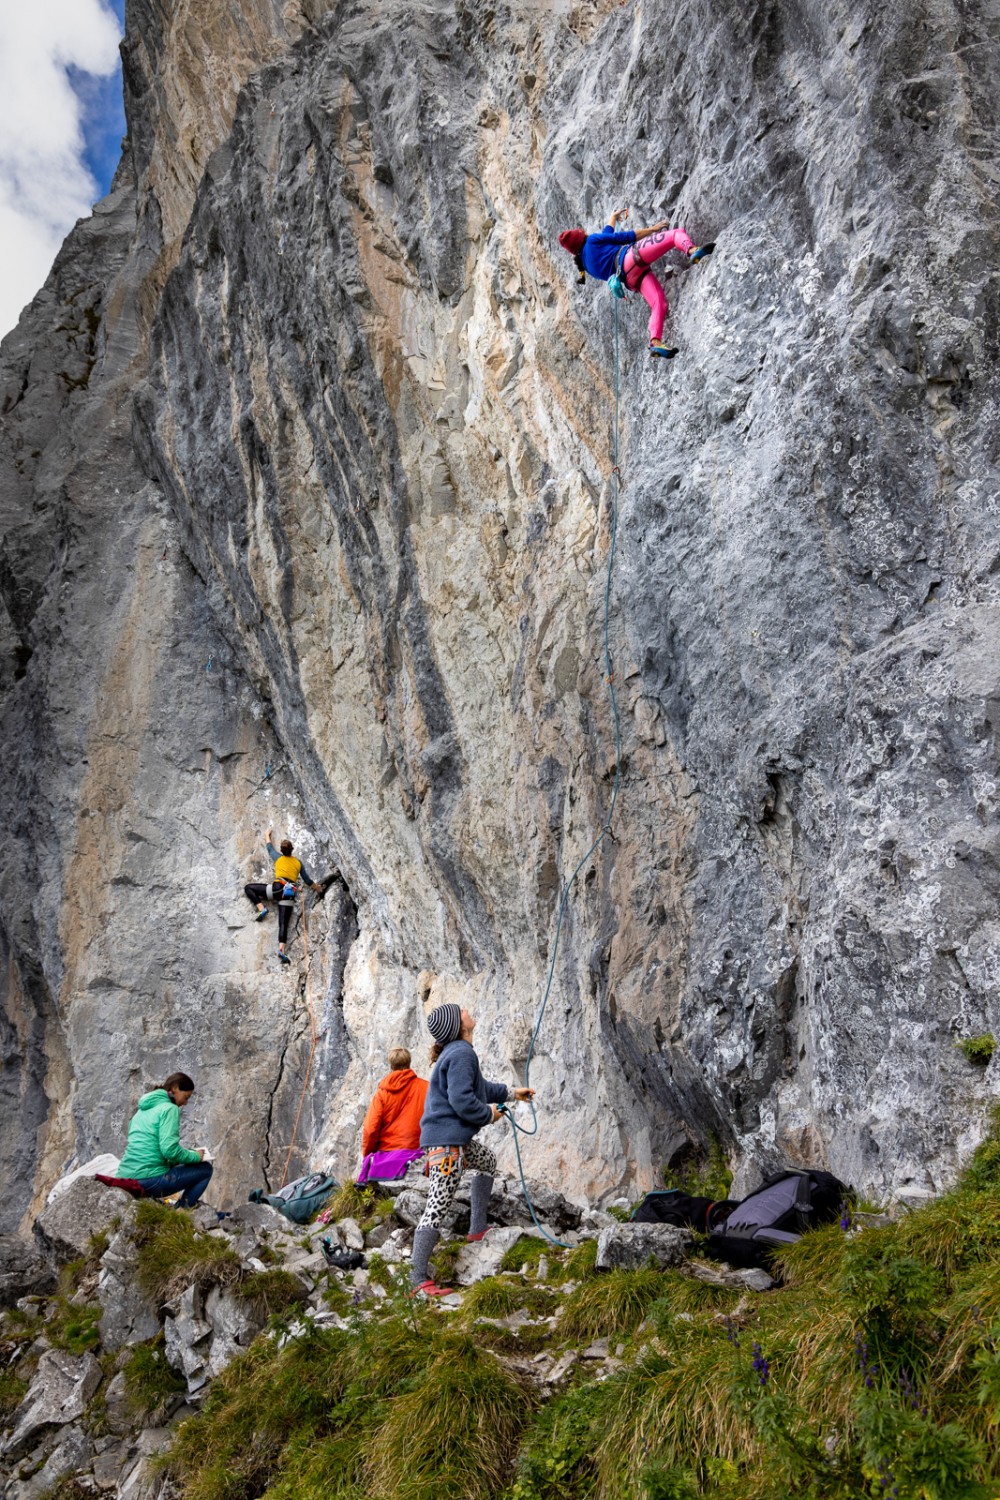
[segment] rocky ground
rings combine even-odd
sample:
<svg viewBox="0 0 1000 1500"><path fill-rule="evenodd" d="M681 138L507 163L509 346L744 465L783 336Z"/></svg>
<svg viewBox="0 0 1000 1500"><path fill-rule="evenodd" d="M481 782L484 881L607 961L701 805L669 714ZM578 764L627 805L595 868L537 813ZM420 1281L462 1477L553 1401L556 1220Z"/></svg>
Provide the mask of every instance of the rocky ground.
<svg viewBox="0 0 1000 1500"><path fill-rule="evenodd" d="M356 1195L361 1220L348 1216L299 1228L268 1205L245 1203L224 1216L202 1204L187 1217L203 1259L193 1261L189 1242L161 1270L158 1292L143 1277L140 1249L145 1233L134 1200L83 1175L52 1199L34 1225L35 1249L13 1240L1 1246L3 1307L0 1346L3 1439L0 1448L7 1500L38 1500L72 1478L78 1492L101 1493L127 1500L149 1500L162 1492L162 1478L148 1460L167 1449L179 1424L198 1410L216 1377L260 1336L285 1341L396 1311L408 1294L408 1261L414 1225L422 1210L427 1181L417 1175L395 1196ZM560 1334L560 1318L577 1283L560 1268L565 1251L596 1241L596 1269L677 1268L700 1280L757 1294L774 1285L764 1271L733 1271L692 1259L692 1235L666 1225L624 1224L609 1213L581 1209L539 1184L534 1186L536 1211L547 1235L563 1243L550 1246L532 1223L518 1182L500 1178L489 1209L494 1228L481 1243L467 1244L468 1190L460 1188L438 1264L455 1290L435 1305L457 1315L470 1289L491 1277L544 1290L543 1306L476 1320L509 1334L500 1358L548 1399L583 1361L594 1371L619 1369L624 1345L606 1336L573 1348ZM329 1267L323 1244L363 1252L365 1265L346 1272Z"/></svg>

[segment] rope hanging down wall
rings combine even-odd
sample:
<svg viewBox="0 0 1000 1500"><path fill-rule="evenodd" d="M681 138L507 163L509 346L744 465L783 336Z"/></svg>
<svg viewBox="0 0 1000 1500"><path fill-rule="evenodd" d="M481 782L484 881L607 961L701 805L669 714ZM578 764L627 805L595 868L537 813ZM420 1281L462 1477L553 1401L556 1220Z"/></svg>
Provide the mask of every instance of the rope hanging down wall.
<svg viewBox="0 0 1000 1500"><path fill-rule="evenodd" d="M289 1147L279 1188L284 1187L294 1147L304 1102L309 1084L313 1060L318 1040L311 994L310 955L308 941L308 927L304 889L301 894L302 900L302 924L305 965L305 986L310 1025L311 1040L306 1072L301 1092Z"/></svg>
<svg viewBox="0 0 1000 1500"><path fill-rule="evenodd" d="M615 361L611 536L604 605L604 637L605 679L608 689L614 724L615 746L615 773L612 793L607 813L597 836L578 863L564 886L559 907L546 986L527 1054L524 1073L526 1087L530 1087L530 1065L552 987L562 924L569 894L579 874L610 832L619 790L621 774L621 745L620 722L614 686L613 666L610 649L610 597L616 548L619 494L621 483L619 456L619 347L618 300L613 298L614 318L614 349ZM535 1226L548 1241L564 1248L570 1248L549 1234L539 1222L526 1184L518 1134L532 1136L538 1134L538 1121L534 1103L529 1101L532 1119L531 1128L520 1125L506 1105L501 1108L511 1124L522 1190Z"/></svg>

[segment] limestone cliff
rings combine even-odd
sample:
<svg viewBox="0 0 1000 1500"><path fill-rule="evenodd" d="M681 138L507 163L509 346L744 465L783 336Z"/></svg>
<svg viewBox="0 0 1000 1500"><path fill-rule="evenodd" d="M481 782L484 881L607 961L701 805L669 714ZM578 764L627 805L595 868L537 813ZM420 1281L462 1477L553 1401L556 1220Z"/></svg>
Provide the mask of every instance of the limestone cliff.
<svg viewBox="0 0 1000 1500"><path fill-rule="evenodd" d="M529 1169L584 1197L651 1180L660 1162L716 1135L745 1176L778 1157L822 1163L865 1188L920 1193L949 1179L998 1077L971 1070L954 1041L997 1028L998 764L997 360L1000 353L995 89L1000 23L989 3L689 3L277 5L129 3L125 49L129 142L113 193L69 238L45 287L2 348L3 817L12 839L2 871L4 1171L18 1213L75 1156L115 1147L139 1087L179 1064L198 1076L193 1134L216 1148L226 1191L283 1169L310 1049L310 999L319 1039L294 1164L321 1159L349 1171L364 1103L392 1042L422 1046L422 1002L456 996L479 1013L478 1047L496 1077L521 1068L548 973L560 889L607 815L615 742L602 656L610 542L615 361L612 299L593 281L578 291L557 231L629 203L635 223L664 215L719 245L713 259L668 281L677 361L650 365L641 300L619 309L622 479L609 631L622 724L622 781L613 830L574 890L532 1068L543 1120ZM270 969L272 933L253 925L240 886L263 868L260 829L273 821L331 883L309 914L309 989L300 934L291 975Z"/></svg>

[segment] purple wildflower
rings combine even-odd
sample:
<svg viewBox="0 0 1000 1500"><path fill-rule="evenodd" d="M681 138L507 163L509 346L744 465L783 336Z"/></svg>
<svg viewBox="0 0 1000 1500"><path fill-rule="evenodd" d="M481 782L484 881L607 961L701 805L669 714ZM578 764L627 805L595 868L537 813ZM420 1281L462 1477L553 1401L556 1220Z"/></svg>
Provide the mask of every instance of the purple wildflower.
<svg viewBox="0 0 1000 1500"><path fill-rule="evenodd" d="M739 1347L739 1338L736 1324L732 1318L727 1316L725 1323L727 1341L731 1343L734 1347Z"/></svg>
<svg viewBox="0 0 1000 1500"><path fill-rule="evenodd" d="M927 1416L927 1406L921 1403L919 1394L913 1384L908 1372L904 1370L899 1377L899 1385L905 1402L914 1410L919 1412L923 1416Z"/></svg>
<svg viewBox="0 0 1000 1500"><path fill-rule="evenodd" d="M840 1203L840 1228L846 1233L852 1226L852 1221L850 1205L846 1199Z"/></svg>
<svg viewBox="0 0 1000 1500"><path fill-rule="evenodd" d="M855 1349L859 1367L862 1375L864 1384L867 1389L872 1389L878 1372L877 1364L869 1363L869 1345L863 1340L860 1335L856 1335L855 1342Z"/></svg>
<svg viewBox="0 0 1000 1500"><path fill-rule="evenodd" d="M762 1353L760 1343L754 1342L752 1346L752 1367L756 1371L761 1387L766 1386L769 1376L769 1363Z"/></svg>

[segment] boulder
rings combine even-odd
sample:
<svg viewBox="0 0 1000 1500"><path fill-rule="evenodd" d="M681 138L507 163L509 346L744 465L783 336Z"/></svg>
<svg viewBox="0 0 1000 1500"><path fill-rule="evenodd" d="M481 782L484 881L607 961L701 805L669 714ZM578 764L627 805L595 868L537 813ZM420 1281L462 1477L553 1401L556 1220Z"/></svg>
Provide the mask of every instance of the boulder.
<svg viewBox="0 0 1000 1500"><path fill-rule="evenodd" d="M580 1227L584 1212L579 1206L541 1181L525 1179L537 1219L558 1234L576 1230ZM533 1225L534 1221L519 1179L498 1177L495 1181L489 1208L490 1221L502 1225Z"/></svg>
<svg viewBox="0 0 1000 1500"><path fill-rule="evenodd" d="M9 1307L25 1296L46 1294L53 1289L55 1278L52 1268L29 1242L15 1235L1 1235L0 1240L0 1307Z"/></svg>
<svg viewBox="0 0 1000 1500"><path fill-rule="evenodd" d="M254 1307L254 1303L236 1295L230 1290L212 1286L204 1300L204 1318L216 1336L237 1347L247 1347L264 1325L265 1319ZM305 1300L306 1293L303 1288L301 1300Z"/></svg>
<svg viewBox="0 0 1000 1500"><path fill-rule="evenodd" d="M133 1426L132 1415L127 1396L124 1371L119 1370L111 1379L104 1393L104 1418L108 1429L111 1433L120 1435L129 1432Z"/></svg>
<svg viewBox="0 0 1000 1500"><path fill-rule="evenodd" d="M74 1425L61 1434L56 1445L39 1468L29 1464L23 1467L34 1467L34 1472L24 1480L16 1480L5 1490L5 1500L40 1500L41 1496L50 1495L61 1480L89 1465L93 1450L91 1440L82 1427Z"/></svg>
<svg viewBox="0 0 1000 1500"><path fill-rule="evenodd" d="M49 1264L57 1268L88 1253L93 1236L134 1220L135 1201L121 1190L107 1187L88 1175L75 1179L67 1188L48 1203L34 1222L33 1233L40 1249Z"/></svg>
<svg viewBox="0 0 1000 1500"><path fill-rule="evenodd" d="M189 1393L194 1393L204 1385L209 1377L208 1364L213 1333L212 1325L203 1317L203 1302L200 1290L196 1287L189 1287L182 1293L176 1304L176 1314L167 1316L164 1325L165 1355L169 1364L185 1376Z"/></svg>
<svg viewBox="0 0 1000 1500"><path fill-rule="evenodd" d="M409 1187L396 1197L394 1205L394 1213L396 1217L404 1226L415 1227L423 1214L426 1204L426 1193Z"/></svg>
<svg viewBox="0 0 1000 1500"><path fill-rule="evenodd" d="M348 1249L360 1251L365 1248L365 1238L357 1222L352 1218L344 1218L339 1221L339 1227L344 1244Z"/></svg>
<svg viewBox="0 0 1000 1500"><path fill-rule="evenodd" d="M694 1238L688 1230L667 1224L647 1223L617 1223L603 1230L598 1237L596 1264L598 1270L618 1269L633 1270L640 1269L652 1263L659 1269L680 1265L692 1248Z"/></svg>
<svg viewBox="0 0 1000 1500"><path fill-rule="evenodd" d="M483 1240L465 1245L457 1257L453 1279L460 1284L468 1285L497 1273L502 1259L509 1248L523 1238L539 1238L537 1231L514 1226L492 1228Z"/></svg>
<svg viewBox="0 0 1000 1500"><path fill-rule="evenodd" d="M0 1451L10 1458L26 1453L35 1440L50 1426L63 1426L80 1418L102 1379L101 1367L95 1357L88 1352L78 1357L60 1350L49 1349L42 1354L25 1398L15 1414L13 1430Z"/></svg>
<svg viewBox="0 0 1000 1500"><path fill-rule="evenodd" d="M99 1328L102 1346L106 1351L114 1352L125 1346L146 1341L156 1336L160 1327L156 1304L140 1287L135 1278L135 1246L127 1229L120 1229L114 1236L102 1258L97 1294L102 1310Z"/></svg>
<svg viewBox="0 0 1000 1500"><path fill-rule="evenodd" d="M94 1481L98 1489L103 1491L116 1489L122 1475L134 1457L134 1449L131 1444L123 1442L113 1442L96 1455L93 1462Z"/></svg>

